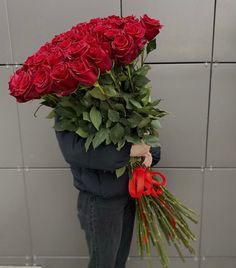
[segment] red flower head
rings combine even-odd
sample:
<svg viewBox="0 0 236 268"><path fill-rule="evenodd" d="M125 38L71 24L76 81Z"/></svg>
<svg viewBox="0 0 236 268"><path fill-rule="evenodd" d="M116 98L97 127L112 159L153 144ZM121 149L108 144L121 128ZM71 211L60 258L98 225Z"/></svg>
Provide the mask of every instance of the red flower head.
<svg viewBox="0 0 236 268"><path fill-rule="evenodd" d="M127 65L131 63L138 55L139 51L138 48L133 39L130 35L126 34L120 34L118 35L117 35L112 43L112 47L114 55L115 60L122 65Z"/></svg>
<svg viewBox="0 0 236 268"><path fill-rule="evenodd" d="M111 70L112 66L112 61L108 54L101 48L97 46L93 46L95 47L91 47L89 51L88 56L91 60L91 61L95 63L96 66L100 69L101 73L103 73L107 71Z"/></svg>
<svg viewBox="0 0 236 268"><path fill-rule="evenodd" d="M51 70L50 66L46 65L41 65L35 73L33 82L35 89L36 93L37 91L39 95L44 96L42 95L47 94L51 93L51 88L52 82L50 78L50 74Z"/></svg>
<svg viewBox="0 0 236 268"><path fill-rule="evenodd" d="M28 71L26 71L23 67L19 69L10 77L9 84L10 95L14 96L19 103L25 102L31 100L31 99L35 99L40 97L38 93L34 90L32 74Z"/></svg>
<svg viewBox="0 0 236 268"><path fill-rule="evenodd" d="M61 62L54 66L53 66L50 76L52 79L53 80L52 91L56 93L57 96L63 96L71 94L74 90L75 91L79 83L71 74L68 67L68 64Z"/></svg>
<svg viewBox="0 0 236 268"><path fill-rule="evenodd" d="M98 78L98 71L96 67L94 65L90 64L86 58L80 58L69 63L70 71L73 77L77 80L83 85L87 86L91 86L94 85Z"/></svg>
<svg viewBox="0 0 236 268"><path fill-rule="evenodd" d="M149 16L145 14L141 19L141 22L145 28L146 29L145 38L149 41L153 39L159 34L160 30L164 25L161 25L159 20L153 19L149 17Z"/></svg>

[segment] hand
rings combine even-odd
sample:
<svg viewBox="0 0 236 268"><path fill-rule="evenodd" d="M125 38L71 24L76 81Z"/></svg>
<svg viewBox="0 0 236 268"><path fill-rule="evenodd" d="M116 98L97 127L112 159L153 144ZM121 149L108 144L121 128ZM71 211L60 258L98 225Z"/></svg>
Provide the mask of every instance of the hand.
<svg viewBox="0 0 236 268"><path fill-rule="evenodd" d="M150 147L152 147L144 143L142 144L134 144L131 146L130 155L132 157L137 157L144 156L149 153Z"/></svg>
<svg viewBox="0 0 236 268"><path fill-rule="evenodd" d="M144 160L142 164L143 164L147 167L150 167L152 163L152 155L150 152L145 155L144 156Z"/></svg>

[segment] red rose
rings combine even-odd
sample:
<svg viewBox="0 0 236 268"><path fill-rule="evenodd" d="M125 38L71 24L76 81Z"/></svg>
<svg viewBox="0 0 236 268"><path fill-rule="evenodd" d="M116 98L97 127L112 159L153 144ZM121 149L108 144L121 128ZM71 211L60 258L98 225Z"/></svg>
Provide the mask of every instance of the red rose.
<svg viewBox="0 0 236 268"><path fill-rule="evenodd" d="M120 29L112 28L110 29L109 29L104 32L104 36L108 39L106 40L114 40L115 36L116 36L121 33L121 30Z"/></svg>
<svg viewBox="0 0 236 268"><path fill-rule="evenodd" d="M56 47L54 47L53 49L52 47L51 53L47 56L46 61L48 65L53 66L62 61L63 59L64 61L64 57L60 49Z"/></svg>
<svg viewBox="0 0 236 268"><path fill-rule="evenodd" d="M159 35L160 29L165 25L161 25L159 20L153 19L149 17L145 14L141 19L141 23L142 23L146 30L145 37L148 41L152 40L158 33Z"/></svg>
<svg viewBox="0 0 236 268"><path fill-rule="evenodd" d="M63 51L61 52L67 51L68 47L69 49L72 43L72 40L70 39L66 39L62 41L58 43L57 42L57 47L61 49Z"/></svg>
<svg viewBox="0 0 236 268"><path fill-rule="evenodd" d="M83 85L87 86L91 86L94 85L98 78L98 72L97 68L93 65L89 64L87 60L84 58L80 58L69 63L70 71L73 77L77 80Z"/></svg>
<svg viewBox="0 0 236 268"><path fill-rule="evenodd" d="M88 57L94 62L96 66L100 69L101 73L103 73L107 71L111 70L112 66L112 61L108 54L103 50L99 47L91 47L88 54Z"/></svg>
<svg viewBox="0 0 236 268"><path fill-rule="evenodd" d="M33 82L35 87L35 91L36 91L42 96L45 94L50 93L51 89L51 84L50 73L51 69L49 66L45 65L40 65L34 76L34 80Z"/></svg>
<svg viewBox="0 0 236 268"><path fill-rule="evenodd" d="M16 98L17 102L21 102L20 103L28 101L32 99L35 99L40 97L37 92L36 93L33 89L33 84L32 82L33 80L31 72L26 71L23 67L19 69L10 77L9 84L10 95L14 96Z"/></svg>
<svg viewBox="0 0 236 268"><path fill-rule="evenodd" d="M112 25L113 27L114 29L114 27L118 28L122 28L124 24L124 20L123 18L116 15L110 15L112 16L108 16L106 19L106 24L108 23Z"/></svg>
<svg viewBox="0 0 236 268"><path fill-rule="evenodd" d="M112 53L112 50L110 42L99 42L98 44L101 48L104 52L105 50L105 53L111 57Z"/></svg>
<svg viewBox="0 0 236 268"><path fill-rule="evenodd" d="M70 74L69 70L68 65L61 62L54 66L53 67L51 72L50 75L53 80L52 91L56 93L59 96L63 96L68 95L74 91L77 87L78 85L78 81Z"/></svg>
<svg viewBox="0 0 236 268"><path fill-rule="evenodd" d="M135 23L139 22L139 20L136 16L132 15L128 16L123 18L125 23L130 22L130 23L134 23L137 22Z"/></svg>
<svg viewBox="0 0 236 268"><path fill-rule="evenodd" d="M137 56L139 51L138 52L138 48L134 42L133 38L130 36L126 34L121 34L117 36L116 36L113 42L112 43L112 48L114 53L114 57L116 61L122 65L127 65L131 63Z"/></svg>
<svg viewBox="0 0 236 268"><path fill-rule="evenodd" d="M79 42L74 43L66 50L65 55L66 57L70 59L73 59L84 56L87 52L88 51L90 46L89 45L88 43L82 40Z"/></svg>
<svg viewBox="0 0 236 268"><path fill-rule="evenodd" d="M74 34L70 29L69 31L67 31L63 33L53 36L55 37L51 40L51 44L55 46L56 45L61 42L65 41L66 40L71 40Z"/></svg>
<svg viewBox="0 0 236 268"><path fill-rule="evenodd" d="M29 68L37 66L43 64L46 60L46 55L44 53L40 53L38 52L33 55L29 56L24 63L24 66L27 66Z"/></svg>
<svg viewBox="0 0 236 268"><path fill-rule="evenodd" d="M127 22L124 28L125 32L130 35L135 39L140 39L144 37L145 33L145 28L138 22L133 23L129 22L128 24Z"/></svg>

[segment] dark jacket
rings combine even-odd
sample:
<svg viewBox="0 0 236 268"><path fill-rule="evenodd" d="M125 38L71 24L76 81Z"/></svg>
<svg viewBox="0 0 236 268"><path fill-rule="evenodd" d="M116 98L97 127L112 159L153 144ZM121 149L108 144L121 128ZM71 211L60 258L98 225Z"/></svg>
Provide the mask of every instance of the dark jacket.
<svg viewBox="0 0 236 268"><path fill-rule="evenodd" d="M130 152L132 143L126 142L119 152L114 144L107 145L103 143L94 150L91 145L86 153L85 144L86 139L71 131L55 131L57 140L61 151L66 162L69 164L74 178L73 183L78 190L87 191L104 198L109 198L117 196L128 195L128 182L129 178L127 168L123 175L117 179L115 172L115 168L119 168L128 164L130 157ZM150 151L153 157L152 166L158 163L160 159L160 147L151 147ZM55 122L57 122L58 118L55 118Z"/></svg>

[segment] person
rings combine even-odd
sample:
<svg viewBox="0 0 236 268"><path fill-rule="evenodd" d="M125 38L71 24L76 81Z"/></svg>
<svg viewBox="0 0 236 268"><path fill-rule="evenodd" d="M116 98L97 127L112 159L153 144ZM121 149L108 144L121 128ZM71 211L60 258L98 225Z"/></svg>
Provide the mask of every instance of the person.
<svg viewBox="0 0 236 268"><path fill-rule="evenodd" d="M160 159L160 147L151 147L146 144L133 144L128 142L118 151L113 143L108 145L101 144L95 149L90 147L86 153L85 144L86 139L81 137L74 132L70 131L55 131L56 136L60 149L65 160L70 166L73 177L73 184L79 191L77 202L77 213L81 228L84 230L89 253L89 261L88 268L124 268L128 258L133 232L135 217L135 199L131 198L128 191L128 182L129 178L127 169L121 177L117 178L114 170L128 164L130 157L143 156L144 158L143 164L151 167L157 164ZM59 120L59 116L55 116L55 123Z"/></svg>

